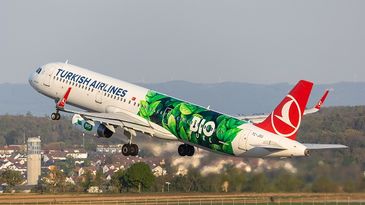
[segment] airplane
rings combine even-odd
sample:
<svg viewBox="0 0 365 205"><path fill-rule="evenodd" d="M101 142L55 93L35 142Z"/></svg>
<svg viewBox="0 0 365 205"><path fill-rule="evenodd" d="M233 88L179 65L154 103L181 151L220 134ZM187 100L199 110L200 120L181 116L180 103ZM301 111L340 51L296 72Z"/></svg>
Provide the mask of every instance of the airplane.
<svg viewBox="0 0 365 205"><path fill-rule="evenodd" d="M29 83L35 90L44 95L56 101L55 111L51 115L51 120L57 120L61 118L60 112L73 114L72 124L83 132L93 134L99 137L109 138L115 133L117 128L121 128L130 141L122 146L122 152L123 156L136 156L139 152L138 144L133 144L133 138L137 137L137 132L163 139L181 142L177 150L179 156L193 156L195 152L195 147L225 155L240 157L261 158L280 158L309 156L311 150L328 149L342 149L348 147L340 144L315 144L301 143L296 140L297 133L314 83L304 80L300 80L271 113L259 122L253 122L225 114L152 90L148 89L67 63L49 63L38 68L29 78ZM315 108L317 110L310 110L306 113L318 111L328 93L327 91ZM68 104L86 111L71 110L66 108Z"/></svg>

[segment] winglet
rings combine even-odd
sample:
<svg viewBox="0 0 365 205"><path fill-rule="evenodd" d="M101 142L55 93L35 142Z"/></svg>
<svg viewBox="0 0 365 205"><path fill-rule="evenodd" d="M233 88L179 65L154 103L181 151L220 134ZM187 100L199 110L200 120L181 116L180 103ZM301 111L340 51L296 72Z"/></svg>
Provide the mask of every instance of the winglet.
<svg viewBox="0 0 365 205"><path fill-rule="evenodd" d="M329 92L329 90L327 89L324 94L318 102L315 107L315 108L319 110L326 99Z"/></svg>
<svg viewBox="0 0 365 205"><path fill-rule="evenodd" d="M59 109L63 109L66 103L68 98L71 91L71 87L69 87L62 99L61 99L57 102L56 107Z"/></svg>

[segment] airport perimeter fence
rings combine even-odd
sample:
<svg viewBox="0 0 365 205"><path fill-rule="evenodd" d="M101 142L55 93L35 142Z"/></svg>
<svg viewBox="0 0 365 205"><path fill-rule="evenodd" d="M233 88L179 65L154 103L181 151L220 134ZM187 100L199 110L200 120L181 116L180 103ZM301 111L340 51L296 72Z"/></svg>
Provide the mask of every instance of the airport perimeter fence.
<svg viewBox="0 0 365 205"><path fill-rule="evenodd" d="M3 201L0 201L0 204L19 205L32 205L36 204L61 205L122 205L256 205L267 205L271 204L288 205L312 205L316 204L329 205L348 205L352 204L361 205L365 205L365 199L359 198L352 198L348 197L347 199L341 198L303 198L297 197L289 198L291 197L277 198L270 197L258 198L243 198L239 197L235 198L221 198L217 197L217 198L170 198L153 198L137 199L139 198L131 199L115 199L117 200L109 199L96 199L98 198L90 199L56 199L58 198L50 199L44 199L40 198L35 200L29 200L25 199L21 200L17 199L11 199L7 202Z"/></svg>

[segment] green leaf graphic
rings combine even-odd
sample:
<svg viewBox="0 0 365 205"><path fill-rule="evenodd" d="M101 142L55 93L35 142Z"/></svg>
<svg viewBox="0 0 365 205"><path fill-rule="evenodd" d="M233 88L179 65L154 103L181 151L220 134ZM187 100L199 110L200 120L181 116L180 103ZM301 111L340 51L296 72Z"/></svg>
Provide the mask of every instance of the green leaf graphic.
<svg viewBox="0 0 365 205"><path fill-rule="evenodd" d="M180 110L181 113L185 115L189 115L192 114L195 109L194 108L194 107L185 103L181 103Z"/></svg>
<svg viewBox="0 0 365 205"><path fill-rule="evenodd" d="M147 110L146 111L145 107L140 107L140 115L145 118L148 117L149 117Z"/></svg>
<svg viewBox="0 0 365 205"><path fill-rule="evenodd" d="M225 115L221 115L216 119L216 123L219 124L221 123L221 121L227 118Z"/></svg>
<svg viewBox="0 0 365 205"><path fill-rule="evenodd" d="M171 132L176 136L177 136L176 129L176 121L174 116L172 115L170 115L168 119L168 126Z"/></svg>
<svg viewBox="0 0 365 205"><path fill-rule="evenodd" d="M196 133L192 133L190 138L189 141L195 144L200 144L198 143L198 139L199 135Z"/></svg>
<svg viewBox="0 0 365 205"><path fill-rule="evenodd" d="M226 119L225 119L218 125L217 132L217 137L219 140L223 140L226 132L227 130L225 123L226 125Z"/></svg>
<svg viewBox="0 0 365 205"><path fill-rule="evenodd" d="M175 116L176 119L179 115L180 117L180 111L179 107L180 109L180 104L176 106L171 112L171 114Z"/></svg>
<svg viewBox="0 0 365 205"><path fill-rule="evenodd" d="M188 137L183 127L180 127L179 134L180 132L180 137L182 140L186 140L187 142L188 138Z"/></svg>
<svg viewBox="0 0 365 205"><path fill-rule="evenodd" d="M152 103L160 100L166 98L166 96L158 94L155 95L155 96L148 98L146 98L146 101L150 103Z"/></svg>
<svg viewBox="0 0 365 205"><path fill-rule="evenodd" d="M228 143L223 145L222 147L224 152L229 154L233 154L233 151L231 143L230 142Z"/></svg>
<svg viewBox="0 0 365 205"><path fill-rule="evenodd" d="M221 146L216 144L212 144L211 146L211 150L212 149L216 151L221 151L222 150Z"/></svg>
<svg viewBox="0 0 365 205"><path fill-rule="evenodd" d="M229 130L230 129L236 127L236 122L237 120L233 118L231 118L227 121L226 126Z"/></svg>
<svg viewBox="0 0 365 205"><path fill-rule="evenodd" d="M150 114L151 112L152 114L151 115L156 112L156 108L157 109L160 104L161 106L161 101L157 101L152 103L151 103L149 107Z"/></svg>
<svg viewBox="0 0 365 205"><path fill-rule="evenodd" d="M234 139L241 130L242 129L237 128L233 128L231 129L230 129L227 131L226 132L224 135L223 141L226 142L230 142L234 140Z"/></svg>
<svg viewBox="0 0 365 205"><path fill-rule="evenodd" d="M162 125L165 129L169 130L169 128L167 124L163 121L162 120Z"/></svg>

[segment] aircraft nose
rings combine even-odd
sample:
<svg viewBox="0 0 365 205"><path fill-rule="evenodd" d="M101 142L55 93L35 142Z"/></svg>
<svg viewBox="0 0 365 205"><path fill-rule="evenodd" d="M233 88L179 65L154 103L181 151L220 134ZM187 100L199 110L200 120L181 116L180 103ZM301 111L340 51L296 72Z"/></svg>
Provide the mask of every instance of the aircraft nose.
<svg viewBox="0 0 365 205"><path fill-rule="evenodd" d="M31 86L34 86L33 82L34 76L36 74L33 73L29 76L28 81Z"/></svg>
<svg viewBox="0 0 365 205"><path fill-rule="evenodd" d="M29 84L34 88L36 89L37 86L39 82L37 81L39 80L38 76L36 72L35 72L31 74L30 75L28 79Z"/></svg>

